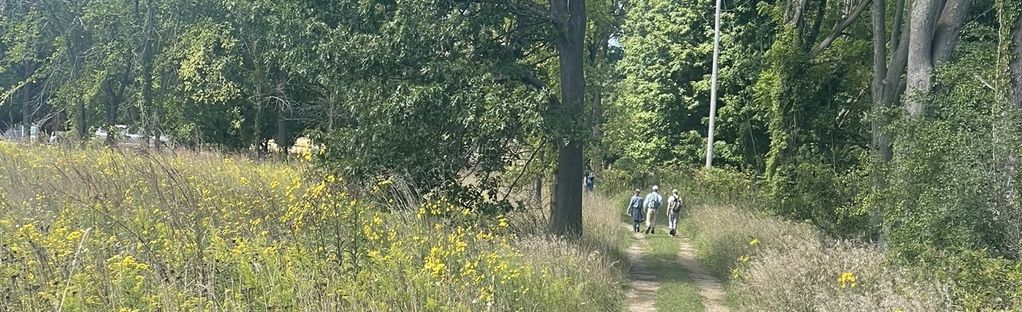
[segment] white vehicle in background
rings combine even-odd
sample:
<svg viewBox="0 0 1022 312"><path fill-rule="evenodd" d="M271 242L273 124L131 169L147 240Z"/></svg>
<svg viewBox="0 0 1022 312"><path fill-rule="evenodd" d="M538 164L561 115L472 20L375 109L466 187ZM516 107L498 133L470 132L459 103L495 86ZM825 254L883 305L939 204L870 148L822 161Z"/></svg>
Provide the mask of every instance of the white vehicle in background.
<svg viewBox="0 0 1022 312"><path fill-rule="evenodd" d="M119 144L129 146L142 146L144 144L144 137L141 132L133 133L131 128L125 125L115 125L113 128L113 134L103 128L98 128L94 133L93 139L100 142L105 142L111 134L114 140ZM160 134L158 142L163 146L171 146L171 138L165 134ZM150 147L154 147L156 140L149 140L148 145Z"/></svg>
<svg viewBox="0 0 1022 312"><path fill-rule="evenodd" d="M3 140L14 142L19 142L23 140L24 134L20 127L11 127L4 132L2 136Z"/></svg>
<svg viewBox="0 0 1022 312"><path fill-rule="evenodd" d="M47 138L38 124L25 125L19 124L7 129L2 135L3 140L24 144L44 144L48 143L48 140L42 140Z"/></svg>

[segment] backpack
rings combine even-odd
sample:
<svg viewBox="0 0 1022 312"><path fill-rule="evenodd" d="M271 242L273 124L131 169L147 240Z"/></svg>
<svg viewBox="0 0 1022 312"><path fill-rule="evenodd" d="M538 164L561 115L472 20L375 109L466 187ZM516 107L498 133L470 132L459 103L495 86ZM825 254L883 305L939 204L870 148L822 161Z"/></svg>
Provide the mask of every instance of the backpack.
<svg viewBox="0 0 1022 312"><path fill-rule="evenodd" d="M641 209L643 205L643 199L640 197L633 197L632 200L631 205L631 209Z"/></svg>
<svg viewBox="0 0 1022 312"><path fill-rule="evenodd" d="M674 196L672 196L672 203L673 205L672 212L676 213L680 213L683 203L683 202L680 197Z"/></svg>

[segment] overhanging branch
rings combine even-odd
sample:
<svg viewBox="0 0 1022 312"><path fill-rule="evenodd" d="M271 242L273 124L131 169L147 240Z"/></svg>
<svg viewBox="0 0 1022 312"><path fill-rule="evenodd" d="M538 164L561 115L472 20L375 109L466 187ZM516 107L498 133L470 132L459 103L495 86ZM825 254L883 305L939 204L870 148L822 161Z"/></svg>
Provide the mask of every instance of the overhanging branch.
<svg viewBox="0 0 1022 312"><path fill-rule="evenodd" d="M837 38L841 36L845 29L846 29L859 18L864 10L871 4L872 0L862 0L846 18L816 47L810 52L815 55L828 48Z"/></svg>

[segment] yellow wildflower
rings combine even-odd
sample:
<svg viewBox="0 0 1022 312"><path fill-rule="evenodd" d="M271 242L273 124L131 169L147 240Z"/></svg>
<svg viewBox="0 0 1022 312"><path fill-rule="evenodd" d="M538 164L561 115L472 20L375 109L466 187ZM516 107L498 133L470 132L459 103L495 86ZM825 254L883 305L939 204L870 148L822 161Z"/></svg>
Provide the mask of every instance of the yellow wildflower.
<svg viewBox="0 0 1022 312"><path fill-rule="evenodd" d="M840 288L846 288L846 286L852 288L856 287L857 284L855 275L849 272L844 272L839 276L838 281Z"/></svg>
<svg viewBox="0 0 1022 312"><path fill-rule="evenodd" d="M505 216L499 216L497 222L498 220L498 227L504 229L502 228L506 228L509 226L508 221Z"/></svg>

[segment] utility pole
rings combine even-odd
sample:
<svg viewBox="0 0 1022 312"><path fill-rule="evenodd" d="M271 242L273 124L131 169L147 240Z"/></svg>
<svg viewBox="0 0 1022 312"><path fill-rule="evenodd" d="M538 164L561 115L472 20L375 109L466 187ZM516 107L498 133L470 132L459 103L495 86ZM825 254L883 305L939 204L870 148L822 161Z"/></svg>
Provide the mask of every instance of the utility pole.
<svg viewBox="0 0 1022 312"><path fill-rule="evenodd" d="M712 65L711 82L710 114L709 119L709 125L707 143L706 168L712 168L713 151L715 124L717 105L717 81L718 63L719 51L720 29L721 7L721 0L716 0L715 19L714 46Z"/></svg>

